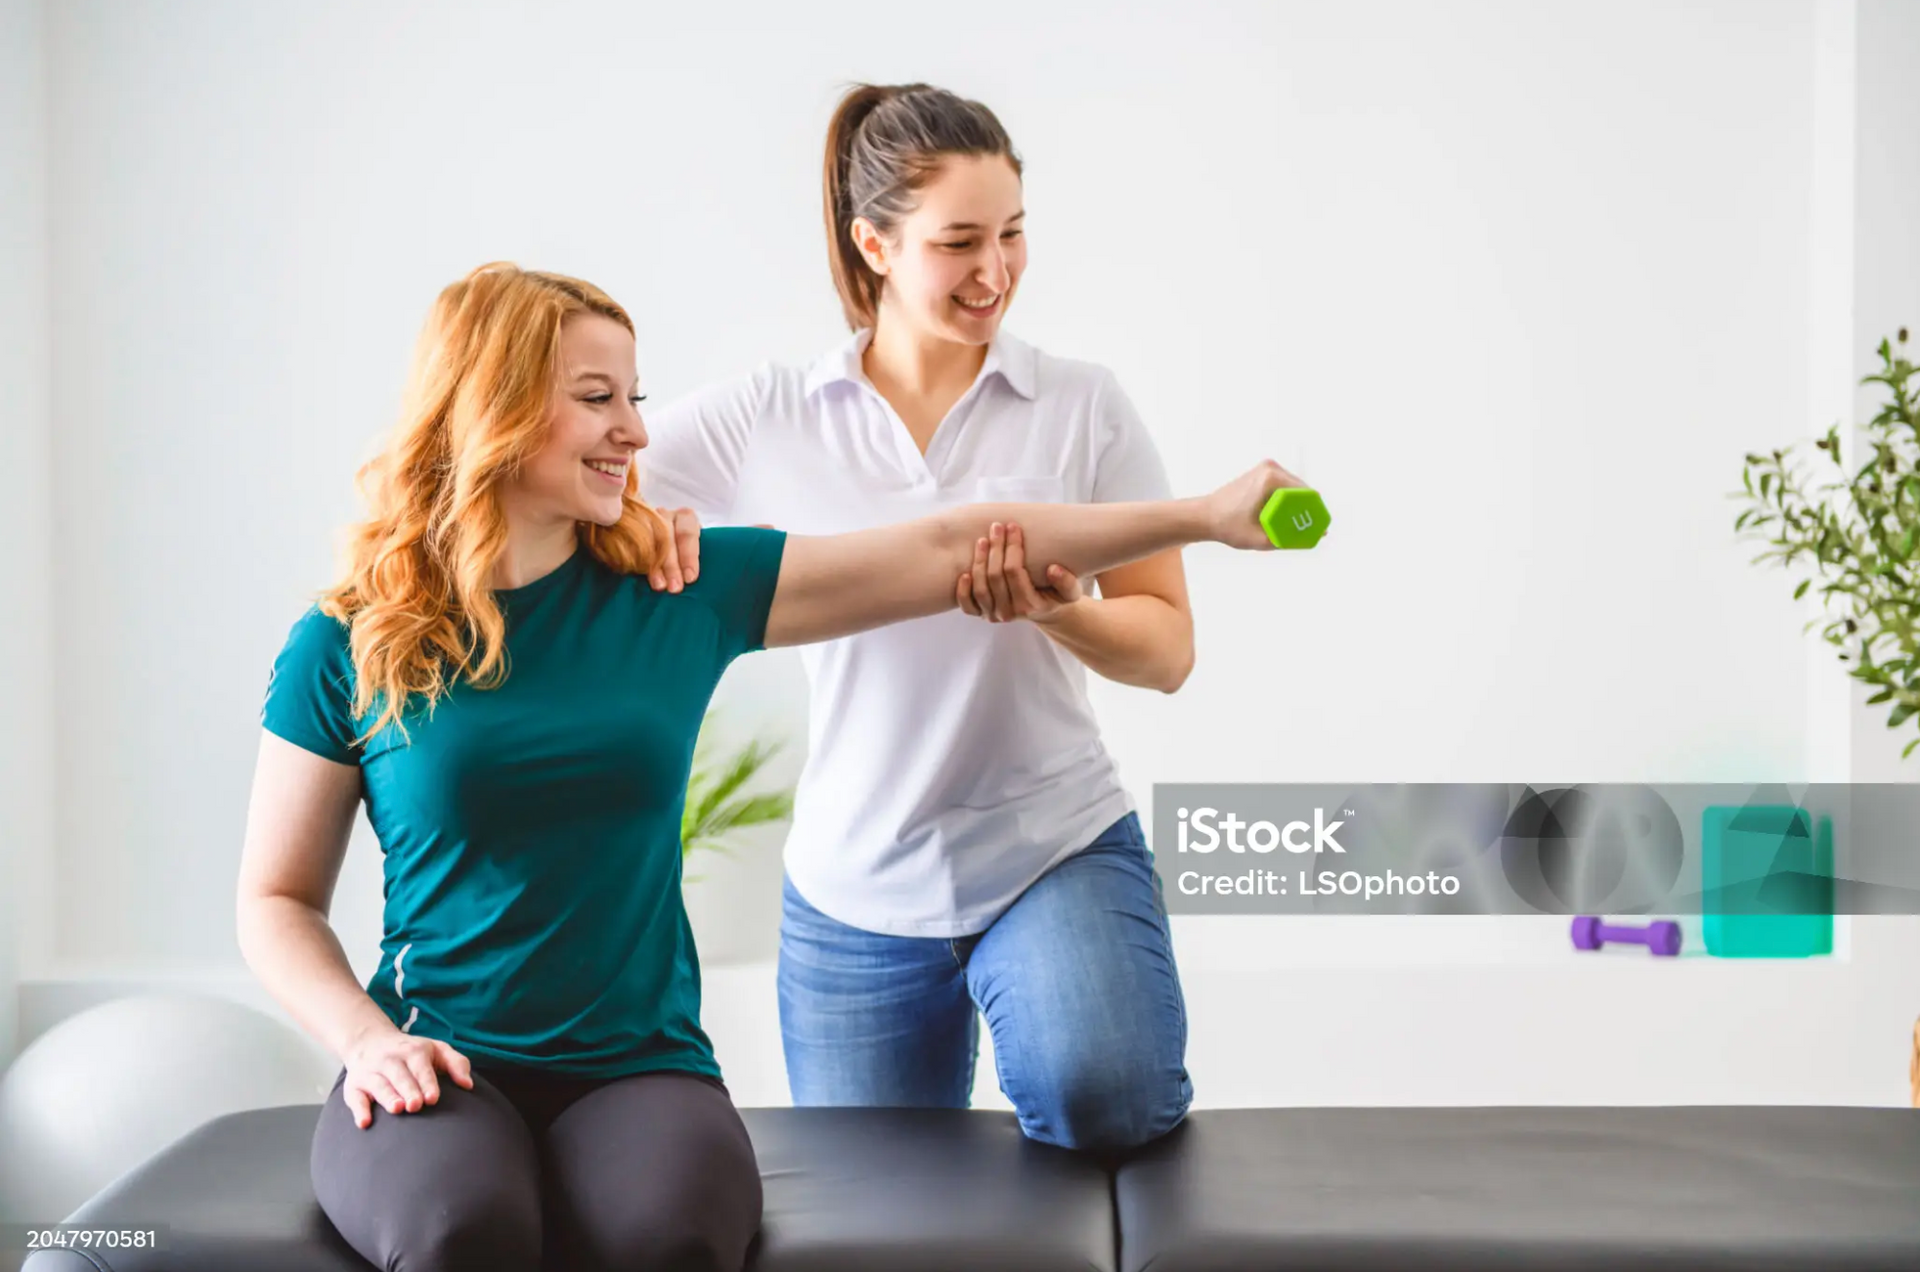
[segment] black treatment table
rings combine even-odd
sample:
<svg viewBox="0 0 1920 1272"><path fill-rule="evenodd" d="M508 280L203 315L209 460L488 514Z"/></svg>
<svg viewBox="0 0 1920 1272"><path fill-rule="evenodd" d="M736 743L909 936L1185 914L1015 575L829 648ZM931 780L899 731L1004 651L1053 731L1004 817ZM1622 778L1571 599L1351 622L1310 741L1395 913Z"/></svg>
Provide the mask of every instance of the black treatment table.
<svg viewBox="0 0 1920 1272"><path fill-rule="evenodd" d="M1007 1112L832 1109L744 1109L766 1186L764 1224L750 1265L758 1272L1638 1272L1920 1272L1920 1111L1887 1107L1724 1107L1267 1108L1197 1111L1173 1134L1121 1160L1096 1160L1026 1141ZM68 1218L101 1227L143 1219L168 1225L158 1251L38 1252L24 1266L37 1272L368 1272L317 1208L307 1170L317 1103L244 1112L216 1119L134 1169Z"/></svg>

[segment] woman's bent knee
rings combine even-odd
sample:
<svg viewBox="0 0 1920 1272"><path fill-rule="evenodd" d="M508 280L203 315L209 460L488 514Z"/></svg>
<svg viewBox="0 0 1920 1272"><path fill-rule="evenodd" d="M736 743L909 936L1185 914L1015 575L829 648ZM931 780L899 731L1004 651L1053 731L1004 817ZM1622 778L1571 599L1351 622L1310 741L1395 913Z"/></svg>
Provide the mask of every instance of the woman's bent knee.
<svg viewBox="0 0 1920 1272"><path fill-rule="evenodd" d="M392 1253L384 1266L395 1272L535 1272L541 1263L541 1235L538 1223L528 1223L502 1211L467 1208L422 1217L416 1223L400 1228Z"/></svg>
<svg viewBox="0 0 1920 1272"><path fill-rule="evenodd" d="M505 1096L478 1074L472 1091L449 1085L433 1109L399 1116L376 1110L371 1128L357 1128L340 1098L339 1082L321 1110L312 1150L311 1175L316 1199L337 1232L364 1260L388 1272L462 1272L467 1269L536 1272L540 1264L543 1229L538 1162L527 1128Z"/></svg>

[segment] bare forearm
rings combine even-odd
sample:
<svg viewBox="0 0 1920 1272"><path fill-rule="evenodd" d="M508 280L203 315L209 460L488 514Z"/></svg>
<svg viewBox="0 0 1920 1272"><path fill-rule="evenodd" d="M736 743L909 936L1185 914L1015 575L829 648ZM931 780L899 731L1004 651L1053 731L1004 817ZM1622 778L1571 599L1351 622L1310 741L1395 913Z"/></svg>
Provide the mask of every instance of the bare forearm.
<svg viewBox="0 0 1920 1272"><path fill-rule="evenodd" d="M1083 504L974 504L950 510L933 518L940 546L939 569L945 577L930 580L941 584L951 601L952 579L971 565L977 540L987 535L991 523L1018 522L1024 537L1026 568L1036 587L1047 587L1046 567L1055 563L1084 578L1164 551L1211 539L1214 534L1206 499L1194 498L1147 502Z"/></svg>
<svg viewBox="0 0 1920 1272"><path fill-rule="evenodd" d="M977 504L948 510L904 524L820 538L789 538L764 640L769 647L831 639L895 622L938 614L956 608L955 581L972 563L975 543L996 523L1017 522L1024 536L1026 570L1037 586L1046 586L1045 567L1056 563L1077 574L1090 575L1184 545L1214 538L1216 531L1205 498L1149 502L1090 504Z"/></svg>
<svg viewBox="0 0 1920 1272"><path fill-rule="evenodd" d="M1044 633L1097 674L1119 683L1171 693L1183 684L1193 664L1192 624L1187 615L1158 596L1132 595L1100 599L1087 597L1065 606L1040 626Z"/></svg>
<svg viewBox="0 0 1920 1272"><path fill-rule="evenodd" d="M393 1024L359 984L343 949L325 916L310 906L286 896L247 898L238 907L238 938L245 960L273 998L313 1037L332 1054L343 1059L350 1044L368 1030Z"/></svg>

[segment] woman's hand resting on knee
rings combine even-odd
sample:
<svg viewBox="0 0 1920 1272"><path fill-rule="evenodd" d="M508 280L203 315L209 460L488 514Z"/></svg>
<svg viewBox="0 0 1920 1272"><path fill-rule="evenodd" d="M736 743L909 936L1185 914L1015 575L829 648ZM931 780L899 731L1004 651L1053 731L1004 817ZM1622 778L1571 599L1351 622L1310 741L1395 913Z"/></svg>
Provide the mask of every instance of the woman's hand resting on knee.
<svg viewBox="0 0 1920 1272"><path fill-rule="evenodd" d="M376 1101L390 1113L415 1112L439 1100L438 1070L444 1070L459 1085L471 1091L473 1083L469 1059L443 1041L406 1034L388 1023L365 1031L346 1051L342 1097L360 1129L371 1126L371 1104Z"/></svg>

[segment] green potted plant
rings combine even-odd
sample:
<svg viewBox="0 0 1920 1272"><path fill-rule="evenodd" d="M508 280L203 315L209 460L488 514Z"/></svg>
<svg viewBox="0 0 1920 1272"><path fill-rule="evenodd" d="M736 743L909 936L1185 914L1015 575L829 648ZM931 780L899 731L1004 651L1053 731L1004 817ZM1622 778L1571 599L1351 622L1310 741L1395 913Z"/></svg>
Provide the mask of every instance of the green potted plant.
<svg viewBox="0 0 1920 1272"><path fill-rule="evenodd" d="M1839 649L1839 660L1852 663L1850 675L1876 688L1868 703L1889 705L1888 728L1898 728L1920 714L1920 655L1914 627L1919 620L1920 538L1920 437L1916 436L1915 366L1906 351L1907 331L1902 327L1893 343L1883 339L1877 348L1883 368L1860 383L1884 385L1892 397L1866 426L1865 450L1850 477L1846 475L1837 424L1812 443L1825 457L1815 465L1841 478L1812 489L1806 484L1820 474L1802 469L1792 447L1746 456L1742 490L1730 496L1749 505L1734 521L1742 538L1764 537L1771 546L1754 563L1777 558L1785 568L1804 555L1814 569L1793 591L1797 600L1818 584L1826 616L1809 621L1807 630L1824 621L1823 637ZM1902 759L1920 745L1917 736L1902 750Z"/></svg>
<svg viewBox="0 0 1920 1272"><path fill-rule="evenodd" d="M791 815L793 803L792 786L757 792L748 790L768 763L782 749L783 743L754 738L741 745L723 749L718 741L717 712L707 712L697 741L680 828L683 861L697 850L728 851L734 834L755 826L785 822Z"/></svg>

